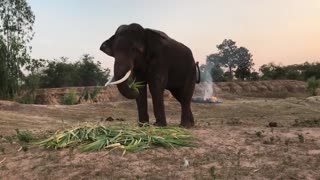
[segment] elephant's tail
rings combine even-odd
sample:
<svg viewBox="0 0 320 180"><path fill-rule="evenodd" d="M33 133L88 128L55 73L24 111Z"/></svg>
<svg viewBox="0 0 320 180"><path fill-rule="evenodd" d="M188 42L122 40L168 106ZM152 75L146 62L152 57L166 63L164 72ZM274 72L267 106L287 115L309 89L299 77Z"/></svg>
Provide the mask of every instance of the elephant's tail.
<svg viewBox="0 0 320 180"><path fill-rule="evenodd" d="M200 79L200 73L199 62L196 62L196 66L197 76L196 83L199 84L200 82L201 77Z"/></svg>

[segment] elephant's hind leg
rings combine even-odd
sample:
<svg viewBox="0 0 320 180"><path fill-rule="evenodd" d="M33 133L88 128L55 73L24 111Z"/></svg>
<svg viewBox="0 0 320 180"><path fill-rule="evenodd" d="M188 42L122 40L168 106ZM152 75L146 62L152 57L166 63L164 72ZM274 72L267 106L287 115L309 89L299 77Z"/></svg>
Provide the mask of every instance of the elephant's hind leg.
<svg viewBox="0 0 320 180"><path fill-rule="evenodd" d="M193 115L191 109L191 103L192 93L186 91L186 89L178 88L176 89L170 89L171 94L180 102L181 106L181 121L180 126L188 128L193 127L195 124ZM191 91L189 90L191 89L187 90L187 91Z"/></svg>

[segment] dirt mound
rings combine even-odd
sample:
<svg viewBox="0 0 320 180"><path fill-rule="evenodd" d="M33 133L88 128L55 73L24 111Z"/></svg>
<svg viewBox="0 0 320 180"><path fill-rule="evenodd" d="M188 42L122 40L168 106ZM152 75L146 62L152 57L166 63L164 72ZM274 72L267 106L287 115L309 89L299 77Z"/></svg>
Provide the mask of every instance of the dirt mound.
<svg viewBox="0 0 320 180"><path fill-rule="evenodd" d="M320 96L313 96L306 98L306 100L311 101L320 101Z"/></svg>
<svg viewBox="0 0 320 180"><path fill-rule="evenodd" d="M76 99L78 99L78 103L85 104L83 103L102 102L113 102L125 100L127 99L121 95L118 90L116 86L100 87L96 87L92 86L94 87L71 87L57 88L53 88L41 89L37 90L36 94L35 104L45 104L52 105L61 104L61 100L63 96L67 93L73 90L76 94ZM84 100L83 95L85 91L93 92L95 88L99 88L100 90L98 94L93 98L88 100ZM164 95L166 99L168 96L172 97L171 96L170 92L166 91ZM149 91L147 96L151 97Z"/></svg>
<svg viewBox="0 0 320 180"><path fill-rule="evenodd" d="M0 110L5 109L14 109L18 107L19 105L20 104L12 101L6 101L0 100Z"/></svg>
<svg viewBox="0 0 320 180"><path fill-rule="evenodd" d="M307 85L304 81L286 80L269 80L267 81L245 81L223 82L219 82L217 83L213 86L214 90L218 95L221 94L229 93L243 96L264 97L286 98L286 97L299 94L305 94Z"/></svg>
<svg viewBox="0 0 320 180"><path fill-rule="evenodd" d="M61 100L63 96L67 93L73 90L76 94L76 99L78 99L79 103L98 102L108 101L111 102L115 101L124 100L125 99L119 92L115 86L110 86L108 87L73 87L57 88L39 89L37 92L35 103L38 104L61 104ZM86 91L93 92L95 88L101 88L98 94L94 98L87 101L82 98L84 92Z"/></svg>
<svg viewBox="0 0 320 180"><path fill-rule="evenodd" d="M226 97L232 95L262 97L287 98L286 97L296 94L304 94L306 91L306 83L302 81L286 80L276 80L272 81L252 81L246 82L242 81L226 82L218 82L213 84L213 95L220 97ZM79 103L104 102L111 102L120 101L125 99L119 92L116 86L109 86L107 87L69 87L61 88L39 89L37 92L35 103L38 104L61 104L61 99L67 92L72 91L76 92L76 97L79 101ZM92 91L96 88L101 88L100 92L95 98L88 101L83 100L81 97L85 91ZM203 96L205 88L204 84L201 83L196 85L195 92L195 96ZM169 91L165 91L164 98L173 98ZM149 98L151 93L148 93Z"/></svg>

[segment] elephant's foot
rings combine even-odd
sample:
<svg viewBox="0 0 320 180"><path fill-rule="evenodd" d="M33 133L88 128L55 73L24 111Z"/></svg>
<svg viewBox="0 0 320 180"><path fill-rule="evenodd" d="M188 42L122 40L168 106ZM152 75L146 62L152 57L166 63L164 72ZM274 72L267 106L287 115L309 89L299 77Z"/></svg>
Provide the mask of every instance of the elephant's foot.
<svg viewBox="0 0 320 180"><path fill-rule="evenodd" d="M180 123L180 127L187 128L191 128L195 126L195 124L193 120L191 121L183 121Z"/></svg>
<svg viewBox="0 0 320 180"><path fill-rule="evenodd" d="M157 121L152 125L162 127L168 126L167 125L166 121Z"/></svg>
<svg viewBox="0 0 320 180"><path fill-rule="evenodd" d="M191 110L189 102L188 104L183 104L182 102L182 106L181 121L180 126L186 128L190 128L195 126L194 118L192 113Z"/></svg>

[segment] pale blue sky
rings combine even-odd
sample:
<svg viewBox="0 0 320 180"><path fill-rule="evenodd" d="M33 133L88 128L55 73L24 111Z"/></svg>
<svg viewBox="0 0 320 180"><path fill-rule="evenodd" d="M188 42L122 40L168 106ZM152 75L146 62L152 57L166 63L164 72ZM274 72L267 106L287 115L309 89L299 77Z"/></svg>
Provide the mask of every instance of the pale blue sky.
<svg viewBox="0 0 320 180"><path fill-rule="evenodd" d="M27 0L31 6L36 16L36 21L34 26L35 36L31 44L33 48L32 57L37 58L44 58L51 59L63 56L78 60L83 53L89 53L102 62L104 67L113 67L113 59L99 51L99 47L102 42L111 36L119 25L135 22L145 27L162 30L175 39L189 46L192 50L196 61L205 62L206 56L217 51L216 46L226 38L230 38L237 42L237 46L245 46L252 52L256 67L272 61L278 63L287 64L300 63L306 61L320 61L320 0L223 0L118 0L52 0Z"/></svg>

